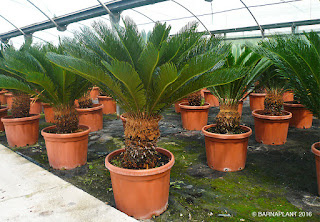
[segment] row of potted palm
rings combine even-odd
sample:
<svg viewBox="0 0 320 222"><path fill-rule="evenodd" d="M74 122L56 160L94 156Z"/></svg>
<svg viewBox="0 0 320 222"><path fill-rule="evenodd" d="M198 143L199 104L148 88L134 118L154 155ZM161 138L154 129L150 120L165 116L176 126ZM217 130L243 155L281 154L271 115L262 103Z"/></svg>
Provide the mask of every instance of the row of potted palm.
<svg viewBox="0 0 320 222"><path fill-rule="evenodd" d="M230 135L237 144L244 141L246 145L234 145L239 149L245 151L251 130L239 124L238 103L249 90L248 86L253 83L257 76L270 66L271 62L246 48L230 46L213 37L205 38L202 33L196 32L196 24L190 24L175 36L169 36L170 28L164 24L157 23L147 40L138 32L135 24L128 19L124 21L125 28L115 26L111 30L105 23L95 23L92 30L87 28L76 34L75 39L67 40L58 48L51 46L34 47L26 46L19 51L9 48L4 50L0 68L7 74L0 76L0 88L15 89L28 94L36 94L45 102L49 102L54 108L56 125L43 129L42 134L45 138L48 155L56 156L68 151L68 156L75 156L75 161L70 165L63 160L59 163L49 160L52 167L63 165L66 169L85 164L89 127L79 125L77 115L73 106L74 100L80 98L90 85L88 81L116 99L117 103L125 110L125 148L111 153L106 158L106 166L110 172L115 200L117 208L132 216L142 219L161 214L167 208L170 177L170 170L174 163L174 157L172 153L156 146L160 133L158 124L161 117L161 112L175 102L204 88L208 88L217 95L221 106L216 125L211 125L203 129L207 141L216 141ZM232 171L244 168L245 155L238 154L240 160L225 167L215 166L222 156L208 165L216 169ZM66 146L65 141L71 141L77 146L72 148ZM81 149L85 156L79 154ZM220 150L228 149L219 146ZM216 139L212 134L218 135ZM58 142L53 140L58 137Z"/></svg>

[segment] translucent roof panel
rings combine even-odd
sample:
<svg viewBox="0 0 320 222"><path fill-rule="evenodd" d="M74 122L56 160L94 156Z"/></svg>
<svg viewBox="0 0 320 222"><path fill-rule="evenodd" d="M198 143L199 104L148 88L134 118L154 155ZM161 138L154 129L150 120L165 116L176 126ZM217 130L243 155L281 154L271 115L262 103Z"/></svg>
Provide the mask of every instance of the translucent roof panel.
<svg viewBox="0 0 320 222"><path fill-rule="evenodd" d="M151 31L155 21L165 22L172 25L171 34L175 34L178 30L189 22L199 20L205 25L199 24L199 31L204 31L205 27L211 31L239 28L258 25L255 20L240 0L177 0L172 1L163 1L155 4L143 6L123 11L120 16L124 17L129 16L137 23L140 30ZM29 25L47 20L47 17L31 4L30 1L43 11L48 17L54 18L99 5L98 0L1 0L0 16L2 16L6 19L0 18L0 34L10 31L15 29L14 25L20 28ZM265 25L297 21L320 19L320 0L312 0L242 0L252 13L260 25ZM33 33L34 42L41 41L45 41L57 43L59 37L68 36L72 36L72 31L77 30L81 27L90 25L94 20L101 19L109 24L108 14L104 16L69 24L67 31L60 32L53 28ZM278 29L266 30L265 34L272 34L278 32L290 33L290 28ZM226 34L233 38L250 35L250 32ZM13 43L19 45L24 42L23 37L16 37L9 40ZM318 25L307 27L299 27L300 30L308 30L313 29L320 30ZM121 0L115 1L102 1L105 3L121 2ZM256 36L259 31L256 31L251 33ZM125 2L131 2L128 0L122 0ZM9 20L12 24L5 20Z"/></svg>

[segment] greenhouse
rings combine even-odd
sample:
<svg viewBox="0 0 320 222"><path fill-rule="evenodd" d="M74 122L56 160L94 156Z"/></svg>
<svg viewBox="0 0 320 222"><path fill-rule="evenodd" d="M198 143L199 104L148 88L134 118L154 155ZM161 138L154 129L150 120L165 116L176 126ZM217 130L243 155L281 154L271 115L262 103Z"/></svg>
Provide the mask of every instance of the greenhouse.
<svg viewBox="0 0 320 222"><path fill-rule="evenodd" d="M320 221L320 0L119 0L108 1L98 0L1 0L0 16L0 221L18 222L35 221L242 221Z"/></svg>

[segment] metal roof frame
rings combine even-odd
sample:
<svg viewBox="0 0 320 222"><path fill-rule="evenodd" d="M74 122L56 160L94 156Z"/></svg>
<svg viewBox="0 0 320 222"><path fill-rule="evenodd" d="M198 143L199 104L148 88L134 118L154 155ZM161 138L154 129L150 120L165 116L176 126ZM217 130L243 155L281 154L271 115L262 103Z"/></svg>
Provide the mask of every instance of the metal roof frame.
<svg viewBox="0 0 320 222"><path fill-rule="evenodd" d="M64 27L72 23L81 21L96 17L102 16L108 13L102 5L97 5L95 6L71 13L54 18L55 23L60 26ZM120 0L118 1L110 2L105 4L112 13L118 13L125 10L147 5L154 4L160 2L167 1L165 0ZM50 20L47 20L20 28L25 34L31 34L35 32L56 27L54 23ZM0 33L0 40L3 42L7 41L8 39L22 35L20 30L16 29L5 33Z"/></svg>

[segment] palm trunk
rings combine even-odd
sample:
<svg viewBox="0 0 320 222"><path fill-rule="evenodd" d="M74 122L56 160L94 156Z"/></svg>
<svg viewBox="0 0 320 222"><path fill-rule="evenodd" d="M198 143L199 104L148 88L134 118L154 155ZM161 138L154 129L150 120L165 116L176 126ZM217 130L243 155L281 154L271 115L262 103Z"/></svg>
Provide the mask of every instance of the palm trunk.
<svg viewBox="0 0 320 222"><path fill-rule="evenodd" d="M74 106L64 105L60 105L62 106L55 107L54 110L54 123L55 121L57 133L63 133L61 134L70 133L76 132L79 128L79 123L78 114Z"/></svg>
<svg viewBox="0 0 320 222"><path fill-rule="evenodd" d="M220 111L216 117L216 124L217 122L216 128L216 132L222 134L232 134L236 132L240 129L240 115L238 112L238 105L230 105L222 104L220 107Z"/></svg>
<svg viewBox="0 0 320 222"><path fill-rule="evenodd" d="M154 168L158 161L158 154L156 150L156 146L158 138L160 137L159 122L161 118L159 117L135 117L129 116L126 118L125 137L125 143L126 145L122 165L124 168L135 169L143 169Z"/></svg>
<svg viewBox="0 0 320 222"><path fill-rule="evenodd" d="M283 92L280 90L267 90L267 92L264 103L265 107L265 111L270 115L278 116L282 114L282 107L284 102L283 99Z"/></svg>

